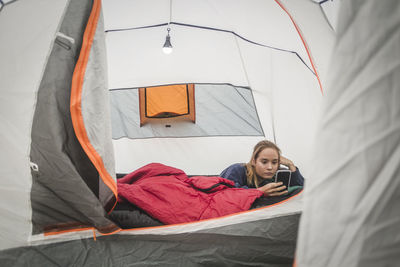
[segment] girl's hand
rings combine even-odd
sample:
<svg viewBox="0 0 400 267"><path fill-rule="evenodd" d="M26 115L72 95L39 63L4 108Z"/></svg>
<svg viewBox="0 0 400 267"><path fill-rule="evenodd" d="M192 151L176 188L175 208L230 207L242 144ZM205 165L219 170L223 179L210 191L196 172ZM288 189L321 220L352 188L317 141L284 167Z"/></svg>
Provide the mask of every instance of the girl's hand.
<svg viewBox="0 0 400 267"><path fill-rule="evenodd" d="M297 171L296 170L296 168L293 162L290 160L282 156L280 158L280 164L287 166L291 172Z"/></svg>
<svg viewBox="0 0 400 267"><path fill-rule="evenodd" d="M286 186L282 185L282 182L279 182L275 183L269 183L261 187L257 188L259 190L263 192L264 192L264 196L279 196L288 193L288 191L283 189L286 189Z"/></svg>

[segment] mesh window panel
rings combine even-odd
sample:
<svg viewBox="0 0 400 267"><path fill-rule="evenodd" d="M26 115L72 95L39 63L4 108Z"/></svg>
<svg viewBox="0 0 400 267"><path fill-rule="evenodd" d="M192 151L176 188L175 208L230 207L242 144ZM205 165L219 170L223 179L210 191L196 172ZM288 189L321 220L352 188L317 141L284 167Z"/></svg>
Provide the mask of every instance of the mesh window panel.
<svg viewBox="0 0 400 267"><path fill-rule="evenodd" d="M141 120L140 103L144 100L139 101L139 88L121 89L110 89L111 101L111 108L113 139L118 139L124 137L131 138L174 137L222 136L263 136L264 134L259 120L252 93L249 87L239 87L226 84L194 84L195 92L193 112L196 114L196 120L182 120L180 117L152 118L141 127Z"/></svg>

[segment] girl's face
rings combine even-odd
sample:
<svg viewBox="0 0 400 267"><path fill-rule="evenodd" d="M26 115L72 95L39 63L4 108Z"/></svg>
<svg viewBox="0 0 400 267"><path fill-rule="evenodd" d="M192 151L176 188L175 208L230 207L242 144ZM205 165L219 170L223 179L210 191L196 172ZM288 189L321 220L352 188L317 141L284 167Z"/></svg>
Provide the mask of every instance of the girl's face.
<svg viewBox="0 0 400 267"><path fill-rule="evenodd" d="M256 174L260 177L264 179L271 179L275 174L278 169L279 165L279 155L277 151L275 149L271 148L265 148L257 155L259 156L255 159L257 160L252 160L252 165L254 166Z"/></svg>

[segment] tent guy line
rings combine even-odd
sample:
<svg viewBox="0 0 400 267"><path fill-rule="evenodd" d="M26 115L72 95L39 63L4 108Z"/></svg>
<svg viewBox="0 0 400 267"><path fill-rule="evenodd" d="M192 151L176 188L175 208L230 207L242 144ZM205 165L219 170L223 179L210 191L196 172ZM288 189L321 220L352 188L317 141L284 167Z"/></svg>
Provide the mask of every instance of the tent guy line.
<svg viewBox="0 0 400 267"><path fill-rule="evenodd" d="M245 41L258 46L269 48L275 50L284 52L291 53L297 56L306 67L316 76L315 72L313 70L297 52L289 50L279 48L259 43L248 39L238 34L233 31L222 29L215 28L204 26L190 24L175 22L171 22L169 23L165 23L145 26L137 27L126 28L116 29L105 30L106 33L113 32L118 32L136 30L151 28L159 27L168 26L172 24L179 26L190 27L216 31L228 33L232 34L237 37Z"/></svg>

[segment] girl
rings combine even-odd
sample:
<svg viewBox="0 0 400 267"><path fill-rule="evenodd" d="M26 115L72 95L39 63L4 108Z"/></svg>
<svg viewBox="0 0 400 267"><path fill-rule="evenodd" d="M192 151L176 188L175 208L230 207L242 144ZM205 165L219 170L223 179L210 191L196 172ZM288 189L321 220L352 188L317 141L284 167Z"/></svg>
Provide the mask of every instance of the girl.
<svg viewBox="0 0 400 267"><path fill-rule="evenodd" d="M287 194L286 186L282 185L282 182L273 183L275 174L279 168L280 164L287 166L292 173L291 176L290 186L303 186L304 182L304 179L296 166L288 159L282 156L281 157L281 152L277 145L264 139L255 145L252 156L249 162L246 164L237 163L230 166L223 171L220 175L222 177L234 181L236 187L245 188L256 188L259 190L263 191L265 196L277 196Z"/></svg>

